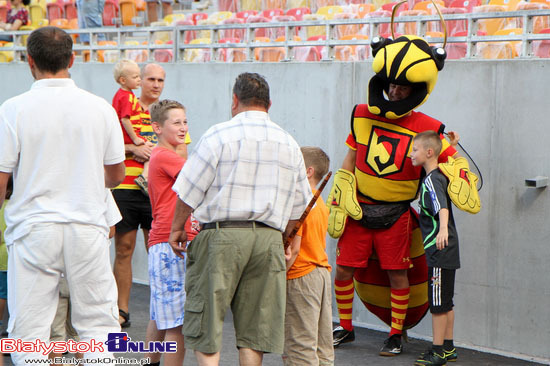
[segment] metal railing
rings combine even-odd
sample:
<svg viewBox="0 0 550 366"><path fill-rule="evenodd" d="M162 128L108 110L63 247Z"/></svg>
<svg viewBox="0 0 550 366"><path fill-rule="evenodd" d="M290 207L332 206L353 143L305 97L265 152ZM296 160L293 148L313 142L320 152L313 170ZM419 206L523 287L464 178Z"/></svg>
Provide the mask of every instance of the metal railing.
<svg viewBox="0 0 550 366"><path fill-rule="evenodd" d="M293 61L293 49L300 47L326 47L327 52L323 53L321 61L333 61L335 57L335 49L340 46L362 46L369 45L371 39L378 35L380 26L390 23L391 18L379 18L347 19L312 21L305 21L209 25L184 25L160 27L127 27L113 28L109 27L89 29L67 30L70 34L88 34L91 40L89 45L75 43L74 48L80 61L88 58L92 63L97 61L98 52L113 51L123 52L133 50L146 51L147 57L142 62L154 60L154 50L170 50L172 54L170 62L186 62L186 53L192 50L207 50L210 62L220 61L220 50L229 49L239 49L245 51L245 61L255 61L254 50L261 48L284 48L284 61ZM448 44L459 43L466 44L466 53L464 58L480 58L476 45L493 42L521 42L518 58L533 58L533 41L550 40L550 33L533 34L533 18L538 17L550 17L550 10L530 10L507 12L448 14L443 15L446 21L466 21L467 35L460 37L447 37ZM488 19L497 19L499 18L515 19L521 22L522 34L497 35L483 36L478 35L479 22ZM15 62L24 60L26 50L24 43L30 31L2 32L14 36L14 46L0 47L0 53L12 51ZM395 24L416 23L417 35L425 37L428 23L441 21L437 15L427 16L400 16L395 19ZM368 39L353 39L347 40L337 39L335 34L337 26L355 25L367 30ZM325 40L310 41L290 39L296 30L324 26ZM254 33L262 28L275 29L284 29L284 42L256 42ZM228 30L243 30L246 37L239 43L220 43L220 32ZM210 32L210 43L202 44L185 43L186 32ZM158 44L154 41L160 33L173 40L171 44ZM443 37L427 37L426 40L432 44L443 44ZM101 45L97 42L103 38L116 41L117 45ZM137 40L139 44L126 44L131 40Z"/></svg>

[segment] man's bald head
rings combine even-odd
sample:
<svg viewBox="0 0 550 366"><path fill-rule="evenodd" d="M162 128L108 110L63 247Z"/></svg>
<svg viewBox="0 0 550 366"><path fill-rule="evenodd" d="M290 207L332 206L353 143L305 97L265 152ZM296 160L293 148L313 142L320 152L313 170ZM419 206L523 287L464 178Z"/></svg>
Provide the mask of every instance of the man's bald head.
<svg viewBox="0 0 550 366"><path fill-rule="evenodd" d="M160 96L162 93L164 86L165 77L166 73L163 67L159 65L154 63L150 63L143 66L141 74L141 92L140 101L147 106L159 100Z"/></svg>

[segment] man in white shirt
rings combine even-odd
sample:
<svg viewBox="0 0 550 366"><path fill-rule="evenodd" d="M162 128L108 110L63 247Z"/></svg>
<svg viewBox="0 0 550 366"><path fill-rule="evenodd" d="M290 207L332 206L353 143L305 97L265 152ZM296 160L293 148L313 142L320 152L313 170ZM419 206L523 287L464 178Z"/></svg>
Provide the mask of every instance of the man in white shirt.
<svg viewBox="0 0 550 366"><path fill-rule="evenodd" d="M223 318L230 305L232 310L241 365L262 365L263 352L282 353L284 338L284 321L286 294L286 270L282 237L290 232L305 209L312 195L307 179L301 149L290 134L271 121L267 112L271 104L268 83L258 74L245 73L238 76L233 89L232 120L212 126L201 139L183 168L173 188L179 197L169 242L176 253L181 256L187 250L186 290L187 294L183 330L186 348L194 349L199 365L215 365L219 364ZM203 229L186 249L185 220L194 211L195 218L203 224Z"/></svg>
<svg viewBox="0 0 550 366"><path fill-rule="evenodd" d="M10 310L9 337L27 342L48 342L58 300L58 283L62 273L67 278L73 306L72 322L82 342L106 342L108 333L119 332L116 284L110 268L108 235L109 229L106 219L105 189L117 186L124 178L124 146L116 112L106 101L77 87L70 78L69 69L74 61L71 36L59 28L45 27L33 31L27 41L28 62L35 82L29 91L6 101L0 108L0 205L4 199L6 184L10 174L14 179L14 191L6 210L6 241L9 248L8 269L8 305ZM39 352L13 352L12 357L15 365L24 365L26 360L48 357ZM105 348L91 348L85 358L109 357Z"/></svg>

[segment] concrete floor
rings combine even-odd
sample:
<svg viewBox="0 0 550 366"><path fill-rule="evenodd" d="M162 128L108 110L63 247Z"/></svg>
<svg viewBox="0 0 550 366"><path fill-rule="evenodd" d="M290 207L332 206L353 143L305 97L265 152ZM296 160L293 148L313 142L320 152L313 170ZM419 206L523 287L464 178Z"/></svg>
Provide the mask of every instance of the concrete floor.
<svg viewBox="0 0 550 366"><path fill-rule="evenodd" d="M389 358L379 356L378 352L387 336L386 333L356 327L356 341L339 346L335 351L335 365L340 366L374 365L393 366L412 365L419 355L431 346L428 342L416 339L410 339L408 343L404 343L404 352L400 356ZM133 341L145 341L146 328L149 318L149 287L144 285L134 284L131 296L131 327L124 329ZM503 366L513 366L544 365L540 363L531 362L459 348L458 352L459 358L455 365L472 366L496 365ZM235 338L231 314L227 313L223 335L223 345L220 365L238 365L238 352L235 346ZM282 365L281 356L277 354L265 354L263 364L267 366ZM192 351L187 351L184 365L197 365L196 359ZM116 354L122 357L141 359L143 355L135 353L133 354ZM4 365L12 365L10 357L4 357Z"/></svg>

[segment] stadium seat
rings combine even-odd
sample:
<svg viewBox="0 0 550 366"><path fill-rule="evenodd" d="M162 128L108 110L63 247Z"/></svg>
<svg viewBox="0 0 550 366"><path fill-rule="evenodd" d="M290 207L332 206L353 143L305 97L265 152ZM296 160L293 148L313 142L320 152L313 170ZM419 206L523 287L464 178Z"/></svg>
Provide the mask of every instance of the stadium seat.
<svg viewBox="0 0 550 366"><path fill-rule="evenodd" d="M133 26L140 25L136 22L134 22L136 19L138 14L136 4L134 0L119 0L119 8L121 19L121 24L124 26Z"/></svg>
<svg viewBox="0 0 550 366"><path fill-rule="evenodd" d="M319 26L309 26L303 27L301 28L305 28L305 32L306 36L305 38L308 38L319 35L326 35L326 27L323 25ZM325 16L320 14L306 14L302 17L304 21L320 21L325 20Z"/></svg>
<svg viewBox="0 0 550 366"><path fill-rule="evenodd" d="M181 20L185 20L187 18L185 14L181 13L171 13L173 14L169 14L164 17L163 20L165 22L169 25L174 25L177 21Z"/></svg>
<svg viewBox="0 0 550 366"><path fill-rule="evenodd" d="M197 33L197 39L207 38L210 39L212 38L212 31L210 30L198 30ZM201 19L203 20L198 20L197 25L216 25L218 24L216 19Z"/></svg>
<svg viewBox="0 0 550 366"><path fill-rule="evenodd" d="M262 9L285 9L286 7L286 1L284 0L261 0L261 3Z"/></svg>
<svg viewBox="0 0 550 366"><path fill-rule="evenodd" d="M447 59L460 59L465 57L467 53L467 43L448 43L446 47L447 55ZM457 37L463 37L467 36L467 31L460 31L451 35ZM478 31L477 36L485 36L488 35L484 32Z"/></svg>
<svg viewBox="0 0 550 366"><path fill-rule="evenodd" d="M45 3L37 2L38 1L33 1L29 6L29 10L30 22L32 26L37 27L41 24L44 19L46 19L46 10Z"/></svg>
<svg viewBox="0 0 550 366"><path fill-rule="evenodd" d="M338 5L337 0L311 0L311 4L309 7L311 8L312 12L316 12L321 8L327 6L333 6Z"/></svg>
<svg viewBox="0 0 550 366"><path fill-rule="evenodd" d="M488 5L501 5L506 7L508 11L515 11L517 7L517 6L521 0L490 0L488 3Z"/></svg>
<svg viewBox="0 0 550 366"><path fill-rule="evenodd" d="M106 26L114 26L116 25L116 21L119 17L119 11L118 2L115 0L106 0L105 3L103 12L102 17L103 25Z"/></svg>
<svg viewBox="0 0 550 366"><path fill-rule="evenodd" d="M538 16L532 18L533 26L532 33L540 33L542 29L550 28L550 16ZM521 1L517 6L517 11L528 10L535 10L550 9L550 3L543 3L525 2ZM523 27L523 19L518 17L517 21L517 25L520 29Z"/></svg>
<svg viewBox="0 0 550 366"><path fill-rule="evenodd" d="M64 14L63 3L55 2L50 2L46 4L47 16L48 19L50 23L55 19L64 18Z"/></svg>
<svg viewBox="0 0 550 366"><path fill-rule="evenodd" d="M433 4L431 0L424 0L426 1L422 1L415 3L412 10L421 10L426 12L429 14L436 14L436 11ZM439 7L440 9L444 7L445 7L445 3L441 0L434 0Z"/></svg>
<svg viewBox="0 0 550 366"><path fill-rule="evenodd" d="M233 15L233 13L229 11L216 11L218 12L211 13L208 18L208 20L211 20L215 22L215 24L221 24L222 21L226 19L231 18Z"/></svg>
<svg viewBox="0 0 550 366"><path fill-rule="evenodd" d="M511 59L517 56L517 54L511 42L486 42L478 44L478 54L481 58L488 59Z"/></svg>
<svg viewBox="0 0 550 366"><path fill-rule="evenodd" d="M274 9L267 9L260 12L260 15L266 18L270 19L274 16L284 15L284 11L282 9L278 8Z"/></svg>
<svg viewBox="0 0 550 366"><path fill-rule="evenodd" d="M370 46L368 45L355 46L351 45L346 45L342 46L335 46L335 59L339 61L357 61L366 60L368 57ZM346 35L339 39L343 40L368 40L368 36L361 34L353 34L351 35Z"/></svg>
<svg viewBox="0 0 550 366"><path fill-rule="evenodd" d="M481 1L479 0L452 0L449 5L448 7L453 8L465 8L469 13L473 12L473 8L481 5Z"/></svg>
<svg viewBox="0 0 550 366"><path fill-rule="evenodd" d="M173 58L173 50L171 49L157 49L153 50L153 60L160 63L172 62ZM174 43L170 40L165 43L159 40L155 40L155 44L172 44Z"/></svg>
<svg viewBox="0 0 550 366"><path fill-rule="evenodd" d="M275 27L273 28L269 28L269 38L274 39L279 38L277 37L285 36L285 28L283 27ZM291 22L296 20L293 16L287 15L281 15L277 16L274 16L271 20L271 22L277 23L278 22ZM295 28L293 29L289 29L289 36L293 37L297 35L297 29Z"/></svg>
<svg viewBox="0 0 550 366"><path fill-rule="evenodd" d="M550 58L550 40L543 40L541 41L533 41L532 47L534 55L541 58ZM550 28L546 28L548 29L542 29L539 33L549 34L550 32Z"/></svg>
<svg viewBox="0 0 550 366"><path fill-rule="evenodd" d="M383 10L379 10L366 14L366 18L387 18L391 17L391 11ZM378 31L374 33L380 35L385 34L390 34L391 36L391 30L390 23L380 23L378 26ZM361 33L366 34L370 34L369 24L366 24L363 28L361 32ZM404 3L403 6L408 4Z"/></svg>
<svg viewBox="0 0 550 366"><path fill-rule="evenodd" d="M357 18L361 19L365 17L366 15L367 14L375 10L374 5L369 3L365 3L367 4L352 4L351 6L353 11L352 12L357 15Z"/></svg>
<svg viewBox="0 0 550 366"><path fill-rule="evenodd" d="M341 39L343 36L360 33L361 28L361 24L350 24L348 25L339 25L335 27L335 38ZM334 19L355 19L359 16L353 13L338 13L334 15Z"/></svg>
<svg viewBox="0 0 550 366"><path fill-rule="evenodd" d="M306 8L311 9L311 5L312 0L286 0L286 7L287 9L300 8Z"/></svg>
<svg viewBox="0 0 550 366"><path fill-rule="evenodd" d="M124 50L124 58L132 60L137 63L143 63L148 61L148 50L144 49L132 49L128 50ZM135 46L141 44L137 41L125 41L124 44L126 45L130 45Z"/></svg>
<svg viewBox="0 0 550 366"><path fill-rule="evenodd" d="M286 11L286 15L289 15L294 17L297 21L301 21L303 17L303 15L307 14L311 14L311 12L310 8L306 7L302 7L300 8L292 8Z"/></svg>
<svg viewBox="0 0 550 366"><path fill-rule="evenodd" d="M446 22L447 34L451 35L457 32L467 30L467 20L447 20ZM439 9L443 15L450 14L464 14L468 11L464 8L455 8L445 8ZM430 31L438 31L442 32L443 30L440 22L430 22Z"/></svg>
<svg viewBox="0 0 550 366"><path fill-rule="evenodd" d="M334 18L335 14L343 12L343 8L340 6L326 6L319 8L316 13L325 16L325 19L329 19L329 20Z"/></svg>
<svg viewBox="0 0 550 366"><path fill-rule="evenodd" d="M217 59L224 62L242 62L246 61L246 49L242 48L222 48L218 50ZM240 39L236 38L225 38L219 40L219 43L240 43Z"/></svg>
<svg viewBox="0 0 550 366"><path fill-rule="evenodd" d="M116 63L119 59L120 58L120 54L119 50L98 50L97 52L97 56L98 62ZM103 46L111 45L112 46L117 46L117 42L115 41L110 41L104 40L106 41L100 41L99 40L98 45Z"/></svg>
<svg viewBox="0 0 550 366"><path fill-rule="evenodd" d="M242 19L246 21L248 17L253 15L257 15L257 11L253 10L246 10L244 11L240 11L236 13L236 17Z"/></svg>
<svg viewBox="0 0 550 366"><path fill-rule="evenodd" d="M266 23L270 22L270 20L260 15L255 15L257 16L249 16L246 21L248 23ZM268 28L256 28L254 32L255 37L266 37L268 33Z"/></svg>
<svg viewBox="0 0 550 366"><path fill-rule="evenodd" d="M189 62L207 62L211 60L210 53L210 49L198 48L193 48L184 50L184 61ZM199 38L191 41L190 44L210 44L212 39L208 38Z"/></svg>
<svg viewBox="0 0 550 366"><path fill-rule="evenodd" d="M403 34L410 35L417 35L417 26L416 22L408 22L398 23L396 22L395 26L395 30ZM425 16L429 14L425 11L421 10L409 10L401 12L400 17L406 17Z"/></svg>
<svg viewBox="0 0 550 366"><path fill-rule="evenodd" d="M286 51L284 47L265 47L261 48L258 48L254 51L257 56L257 60L261 62L278 62L286 58ZM280 37L275 40L275 42L284 42L286 37ZM293 37L296 42L302 40L298 37Z"/></svg>
<svg viewBox="0 0 550 366"><path fill-rule="evenodd" d="M218 0L218 10L221 11L228 11L233 13L238 11L238 7L237 0Z"/></svg>
<svg viewBox="0 0 550 366"><path fill-rule="evenodd" d="M78 17L76 6L74 0L63 0L64 2L64 8L65 18L69 20L72 19L77 19Z"/></svg>
<svg viewBox="0 0 550 366"><path fill-rule="evenodd" d="M490 35L494 35L496 31L500 29L511 28L512 26L509 18L497 18L493 19L478 19L478 29ZM499 12L503 12L507 11L507 7L502 5L482 5L473 8L473 13Z"/></svg>
<svg viewBox="0 0 550 366"><path fill-rule="evenodd" d="M7 14L10 8L7 2L3 1L4 2L0 2L0 22L6 22L7 20Z"/></svg>
<svg viewBox="0 0 550 366"><path fill-rule="evenodd" d="M382 5L378 10L384 10L389 12L391 17L392 9L393 11L394 6L398 4L398 2L390 2L392 3L387 3ZM408 3L402 3L404 4L400 5L396 12L395 16L397 17L400 16L401 12L408 10L409 10Z"/></svg>
<svg viewBox="0 0 550 366"><path fill-rule="evenodd" d="M191 42L193 40L197 38L197 32L194 30L188 30L184 32L184 43L187 44ZM192 20L190 19L186 19L184 20L180 20L176 21L176 26L181 25L189 26L193 26L194 24Z"/></svg>
<svg viewBox="0 0 550 366"><path fill-rule="evenodd" d="M494 35L522 35L523 33L523 29L521 28L507 28L509 29L504 29L496 31ZM520 41L510 41L511 44L514 48L515 53L514 57L517 57L521 52L521 46L522 42Z"/></svg>
<svg viewBox="0 0 550 366"><path fill-rule="evenodd" d="M0 49L0 63L8 63L13 61L14 57L14 52L12 51L1 51L2 47L12 47L14 43L10 42L6 42L8 43L4 43Z"/></svg>
<svg viewBox="0 0 550 366"><path fill-rule="evenodd" d="M164 43L172 40L172 34L174 34L170 31L155 31L151 33L151 41L157 43L155 42L159 41L163 44ZM152 22L149 27L163 27L170 26L171 24L163 20L164 21L160 21Z"/></svg>
<svg viewBox="0 0 550 366"><path fill-rule="evenodd" d="M261 9L261 0L240 0L240 8L238 8L242 11L252 10L256 11L260 11Z"/></svg>
<svg viewBox="0 0 550 366"><path fill-rule="evenodd" d="M78 19L76 18L72 18L74 19L69 19L68 22L69 29L73 29L75 30L79 28L78 25Z"/></svg>
<svg viewBox="0 0 550 366"><path fill-rule="evenodd" d="M239 29L224 29L219 31L219 38L222 39L244 39L246 29L245 31L244 27ZM243 19L239 18L227 18L229 19L225 19L220 23L223 24L244 24L245 22Z"/></svg>
<svg viewBox="0 0 550 366"><path fill-rule="evenodd" d="M431 45L429 46L442 47L443 45L443 43L435 43L431 40L434 38L444 38L444 34L443 32L433 31L427 31L424 38L426 39L426 41Z"/></svg>
<svg viewBox="0 0 550 366"><path fill-rule="evenodd" d="M49 20L49 25L63 29L70 29L69 22L67 19L63 18L57 18L50 21Z"/></svg>
<svg viewBox="0 0 550 366"><path fill-rule="evenodd" d="M207 19L208 18L208 14L207 13L197 12L199 13L194 13L191 15L191 19L195 25L196 25L199 20Z"/></svg>
<svg viewBox="0 0 550 366"><path fill-rule="evenodd" d="M325 46L312 46L316 48L318 52L321 56L321 58L327 58L328 54L327 47ZM308 38L307 41L322 41L326 40L326 35L316 35L318 36L313 36Z"/></svg>
<svg viewBox="0 0 550 366"><path fill-rule="evenodd" d="M319 61L322 59L321 55L317 49L318 48L314 47L308 46L310 47L295 47L294 50L294 60L302 62L315 61Z"/></svg>

